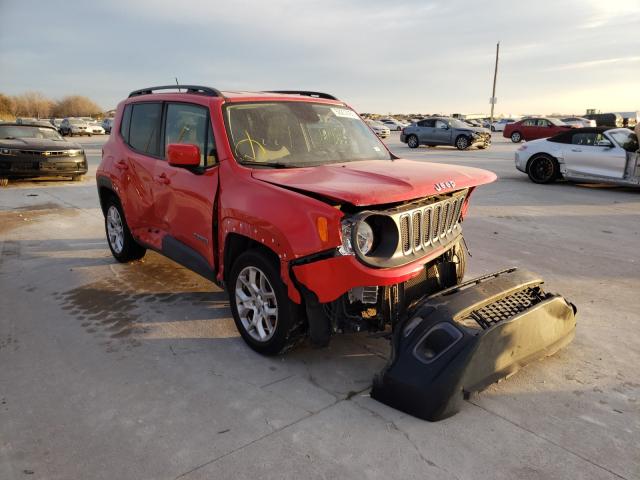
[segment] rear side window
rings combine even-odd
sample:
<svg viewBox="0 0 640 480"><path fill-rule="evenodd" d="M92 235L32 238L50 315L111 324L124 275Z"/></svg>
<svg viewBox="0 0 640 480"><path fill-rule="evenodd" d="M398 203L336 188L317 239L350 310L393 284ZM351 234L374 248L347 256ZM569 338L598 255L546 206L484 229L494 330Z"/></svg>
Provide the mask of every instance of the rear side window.
<svg viewBox="0 0 640 480"><path fill-rule="evenodd" d="M165 131L165 155L167 146L172 143L185 144L192 144L198 146L200 150L200 167L207 167L215 164L215 144L211 129L209 120L208 109L202 106L185 104L167 104Z"/></svg>
<svg viewBox="0 0 640 480"><path fill-rule="evenodd" d="M129 131L132 105L127 105L124 110L124 111L120 127L120 131L121 135L127 144L129 140Z"/></svg>
<svg viewBox="0 0 640 480"><path fill-rule="evenodd" d="M133 104L132 109L129 131L128 144L134 149L140 152L153 156L159 156L159 134L162 109L161 103L141 103L137 104Z"/></svg>

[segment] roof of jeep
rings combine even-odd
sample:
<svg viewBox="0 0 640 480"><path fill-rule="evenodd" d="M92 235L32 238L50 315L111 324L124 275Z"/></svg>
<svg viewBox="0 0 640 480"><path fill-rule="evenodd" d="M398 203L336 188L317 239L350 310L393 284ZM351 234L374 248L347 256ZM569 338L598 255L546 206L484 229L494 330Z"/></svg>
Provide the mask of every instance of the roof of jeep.
<svg viewBox="0 0 640 480"><path fill-rule="evenodd" d="M168 85L166 86L150 87L134 91L129 95L129 99L143 99L147 100L151 96L191 96L219 98L223 100L232 101L243 101L275 99L284 100L309 101L325 103L344 103L332 95L320 92L291 90L263 91L218 90L211 87L191 85Z"/></svg>

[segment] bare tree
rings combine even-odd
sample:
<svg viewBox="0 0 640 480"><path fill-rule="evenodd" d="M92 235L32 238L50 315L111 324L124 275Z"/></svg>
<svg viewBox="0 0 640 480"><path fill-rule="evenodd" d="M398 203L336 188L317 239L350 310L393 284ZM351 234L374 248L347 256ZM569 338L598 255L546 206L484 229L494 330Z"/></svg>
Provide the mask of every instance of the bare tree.
<svg viewBox="0 0 640 480"><path fill-rule="evenodd" d="M41 92L28 92L14 97L15 104L14 113L15 116L24 116L29 117L44 118L49 116L51 112L53 104L53 101L46 97Z"/></svg>
<svg viewBox="0 0 640 480"><path fill-rule="evenodd" d="M13 98L9 96L0 93L0 120L13 120L15 117L14 110L15 112L15 102Z"/></svg>
<svg viewBox="0 0 640 480"><path fill-rule="evenodd" d="M56 103L52 110L54 116L57 117L80 116L90 116L99 114L102 110L97 104L87 97L76 95L65 97Z"/></svg>

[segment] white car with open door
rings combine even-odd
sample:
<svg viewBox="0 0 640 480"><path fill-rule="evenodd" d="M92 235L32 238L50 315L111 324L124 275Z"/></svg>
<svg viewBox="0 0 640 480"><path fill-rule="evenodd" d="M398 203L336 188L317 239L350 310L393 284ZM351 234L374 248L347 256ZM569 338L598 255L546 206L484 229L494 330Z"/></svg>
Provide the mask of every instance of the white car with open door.
<svg viewBox="0 0 640 480"><path fill-rule="evenodd" d="M530 141L520 147L515 154L515 164L517 169L527 174L534 183L550 183L558 179L563 179L576 182L603 183L631 186L640 186L640 156L637 136L631 130L623 128L594 127L596 128L575 128L549 138Z"/></svg>

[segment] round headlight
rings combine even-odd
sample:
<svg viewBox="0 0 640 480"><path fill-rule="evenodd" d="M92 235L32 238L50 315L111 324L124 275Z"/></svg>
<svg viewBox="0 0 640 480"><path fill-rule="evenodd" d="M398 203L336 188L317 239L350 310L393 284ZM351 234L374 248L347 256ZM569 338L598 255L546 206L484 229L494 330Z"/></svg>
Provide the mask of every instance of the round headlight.
<svg viewBox="0 0 640 480"><path fill-rule="evenodd" d="M356 243L359 251L365 256L371 249L373 245L374 238L374 234L372 229L369 224L364 221L360 221L357 226L355 234L356 238Z"/></svg>

